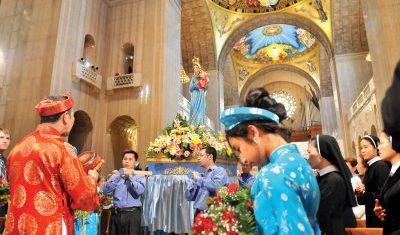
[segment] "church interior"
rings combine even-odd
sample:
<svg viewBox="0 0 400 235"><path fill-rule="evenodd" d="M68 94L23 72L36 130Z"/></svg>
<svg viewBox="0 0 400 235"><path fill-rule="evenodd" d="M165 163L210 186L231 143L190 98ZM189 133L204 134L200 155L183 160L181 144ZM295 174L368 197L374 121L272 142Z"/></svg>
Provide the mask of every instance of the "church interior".
<svg viewBox="0 0 400 235"><path fill-rule="evenodd" d="M144 150L150 141L155 138L163 127L172 121L176 113L188 114L190 95L186 79L180 79L181 69L189 78L193 71L191 61L196 55L207 72L211 82L206 97L207 126L220 131L219 114L226 108L238 106L251 88L263 86L287 106L289 117L285 124L291 129L293 141L303 141L315 133L332 134L339 140L345 155L359 155L359 139L366 133L379 133L382 129L379 104L390 82L400 49L396 42L398 27L396 12L399 7L397 1L342 0L336 1L295 0L267 1L261 6L259 1L229 0L179 0L157 1L130 0L42 1L2 0L0 10L0 125L11 130L13 144L39 123L33 108L40 99L50 94L71 92L76 101L75 112L76 123L68 140L81 151L94 150L106 158L106 171L113 170L123 149L130 148L139 151L141 164L146 165Z"/></svg>
<svg viewBox="0 0 400 235"><path fill-rule="evenodd" d="M0 126L10 130L11 147L35 128L40 120L34 108L41 99L51 94L70 92L75 99L74 112L75 122L67 141L77 148L78 153L94 150L105 159L104 175L119 167L124 150L132 149L138 152L141 165L147 166L145 151L150 143L160 134L161 130L173 121L177 113L188 116L191 98L189 82L194 72L192 60L196 56L209 77L209 86L206 95L206 127L216 131L223 131L224 127L220 122L220 113L226 109L240 106L251 88L265 87L277 101L284 104L288 114L284 124L292 133L291 142L306 142L315 134L328 134L337 138L344 157L360 155L360 139L366 134L378 135L383 129L380 104L391 82L396 64L400 58L400 16L400 1L396 0L154 0L0 0Z"/></svg>

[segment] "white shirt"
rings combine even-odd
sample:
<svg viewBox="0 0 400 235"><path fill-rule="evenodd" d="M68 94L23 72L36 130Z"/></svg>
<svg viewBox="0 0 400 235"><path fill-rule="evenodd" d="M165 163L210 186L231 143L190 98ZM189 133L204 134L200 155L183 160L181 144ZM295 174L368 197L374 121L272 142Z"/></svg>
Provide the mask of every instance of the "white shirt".
<svg viewBox="0 0 400 235"><path fill-rule="evenodd" d="M318 170L319 176L322 176L331 172L338 171L339 171L337 167L333 165L330 165L322 169Z"/></svg>
<svg viewBox="0 0 400 235"><path fill-rule="evenodd" d="M368 161L367 164L370 166L374 163L382 159L378 156L377 156L373 158Z"/></svg>
<svg viewBox="0 0 400 235"><path fill-rule="evenodd" d="M400 166L400 161L399 161L394 165L392 165L390 172L390 174L388 175L393 176L397 170Z"/></svg>
<svg viewBox="0 0 400 235"><path fill-rule="evenodd" d="M358 185L362 183L361 179L357 174L353 174L351 180L351 182L354 192L355 190L356 189Z"/></svg>

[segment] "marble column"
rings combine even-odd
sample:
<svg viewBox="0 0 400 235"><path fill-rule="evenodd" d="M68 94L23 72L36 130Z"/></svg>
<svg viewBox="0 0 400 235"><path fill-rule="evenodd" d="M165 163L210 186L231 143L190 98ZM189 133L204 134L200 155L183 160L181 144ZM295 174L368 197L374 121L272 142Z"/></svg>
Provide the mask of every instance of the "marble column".
<svg viewBox="0 0 400 235"><path fill-rule="evenodd" d="M163 101L162 124L163 126L170 125L179 111L179 99L182 92L182 85L179 80L180 76L180 69L181 53L180 40L179 40L181 33L181 0L169 0L165 2L165 7L164 38L164 53L163 57L164 62L163 91Z"/></svg>
<svg viewBox="0 0 400 235"><path fill-rule="evenodd" d="M380 104L390 83L391 85L394 70L396 65L400 58L400 45L399 41L400 35L400 0L361 0L362 4L364 16L364 19L372 63L375 84L380 84L376 86L376 94L379 116L380 118Z"/></svg>

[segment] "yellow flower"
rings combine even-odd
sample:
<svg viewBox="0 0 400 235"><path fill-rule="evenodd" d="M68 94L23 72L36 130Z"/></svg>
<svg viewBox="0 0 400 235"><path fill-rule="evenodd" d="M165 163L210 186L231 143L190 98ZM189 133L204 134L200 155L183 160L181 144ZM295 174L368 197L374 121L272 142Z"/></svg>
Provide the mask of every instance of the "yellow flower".
<svg viewBox="0 0 400 235"><path fill-rule="evenodd" d="M234 153L233 152L232 149L228 146L226 149L227 155L230 156Z"/></svg>
<svg viewBox="0 0 400 235"><path fill-rule="evenodd" d="M193 138L192 141L193 144L201 144L201 142L200 138L196 136L196 137Z"/></svg>

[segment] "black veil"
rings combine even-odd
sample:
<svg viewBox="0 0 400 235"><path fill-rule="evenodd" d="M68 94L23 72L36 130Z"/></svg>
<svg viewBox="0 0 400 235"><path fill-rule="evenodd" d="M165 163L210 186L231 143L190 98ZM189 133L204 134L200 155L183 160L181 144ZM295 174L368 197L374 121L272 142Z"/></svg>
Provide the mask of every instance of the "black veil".
<svg viewBox="0 0 400 235"><path fill-rule="evenodd" d="M353 189L351 182L352 175L346 164L342 155L338 144L335 138L331 136L327 135L317 135L316 139L316 143L319 153L322 157L326 159L339 169L340 173L343 177L345 182L346 190L346 199L348 204L353 207L358 205L357 204Z"/></svg>

